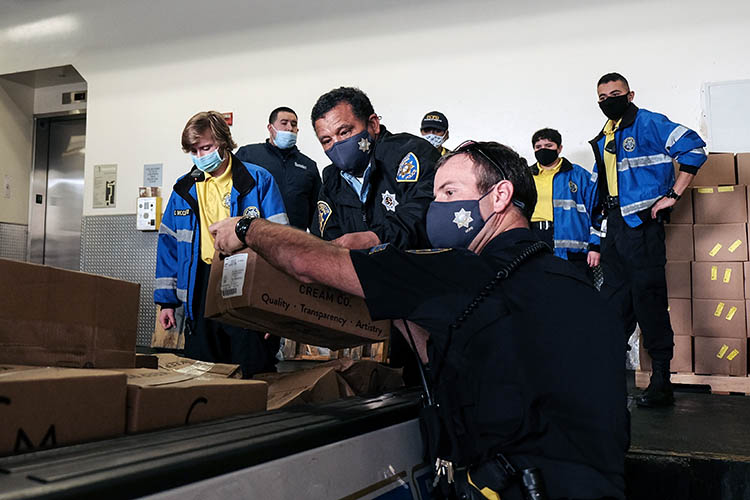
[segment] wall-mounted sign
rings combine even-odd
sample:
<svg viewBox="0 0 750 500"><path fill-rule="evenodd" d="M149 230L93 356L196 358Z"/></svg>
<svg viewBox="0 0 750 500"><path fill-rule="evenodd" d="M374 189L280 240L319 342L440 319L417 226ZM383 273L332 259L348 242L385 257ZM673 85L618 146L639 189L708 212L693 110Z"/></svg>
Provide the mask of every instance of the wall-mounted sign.
<svg viewBox="0 0 750 500"><path fill-rule="evenodd" d="M105 165L94 165L94 181L93 204L93 208L112 208L116 206L116 198L117 164L107 164Z"/></svg>
<svg viewBox="0 0 750 500"><path fill-rule="evenodd" d="M144 164L144 177L143 186L148 187L161 187L162 183L162 176L163 166L160 162L156 164Z"/></svg>

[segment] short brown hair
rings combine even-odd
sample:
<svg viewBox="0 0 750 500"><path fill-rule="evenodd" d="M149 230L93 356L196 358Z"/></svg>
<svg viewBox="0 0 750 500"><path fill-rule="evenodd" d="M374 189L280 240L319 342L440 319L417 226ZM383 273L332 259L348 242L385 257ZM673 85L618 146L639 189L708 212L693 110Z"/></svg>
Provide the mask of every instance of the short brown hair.
<svg viewBox="0 0 750 500"><path fill-rule="evenodd" d="M210 130L212 136L219 145L220 152L231 151L238 147L232 138L229 126L221 113L214 111L208 111L206 112L200 112L192 116L188 121L183 130L181 138L181 143L183 151L187 153L198 140L199 136Z"/></svg>

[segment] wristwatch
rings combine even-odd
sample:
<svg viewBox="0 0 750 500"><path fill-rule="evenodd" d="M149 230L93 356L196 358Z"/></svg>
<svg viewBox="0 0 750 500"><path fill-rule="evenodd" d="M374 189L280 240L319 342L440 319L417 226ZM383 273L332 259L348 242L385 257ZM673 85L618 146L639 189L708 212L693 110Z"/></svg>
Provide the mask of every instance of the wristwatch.
<svg viewBox="0 0 750 500"><path fill-rule="evenodd" d="M243 249L247 247L246 240L245 240L247 232L251 224L256 217L249 215L245 215L239 219L235 226L235 233L236 235L243 245Z"/></svg>
<svg viewBox="0 0 750 500"><path fill-rule="evenodd" d="M677 194L674 190L675 189L670 188L670 189L665 196L665 197L670 198L677 200L679 200L681 199L681 195Z"/></svg>

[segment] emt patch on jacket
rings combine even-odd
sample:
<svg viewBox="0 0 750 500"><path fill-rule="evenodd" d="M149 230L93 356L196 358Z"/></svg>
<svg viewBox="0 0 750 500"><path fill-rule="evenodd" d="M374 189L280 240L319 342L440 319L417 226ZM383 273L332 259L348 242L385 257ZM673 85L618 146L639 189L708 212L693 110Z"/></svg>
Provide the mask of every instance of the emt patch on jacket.
<svg viewBox="0 0 750 500"><path fill-rule="evenodd" d="M417 182L419 175L419 161L417 157L413 152L409 152L400 162L396 177L396 182Z"/></svg>

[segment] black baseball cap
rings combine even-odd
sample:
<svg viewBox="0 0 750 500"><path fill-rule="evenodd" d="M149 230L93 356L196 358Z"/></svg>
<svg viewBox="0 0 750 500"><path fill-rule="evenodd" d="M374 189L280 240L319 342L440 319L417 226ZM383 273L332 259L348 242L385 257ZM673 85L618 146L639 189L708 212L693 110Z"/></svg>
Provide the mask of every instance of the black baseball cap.
<svg viewBox="0 0 750 500"><path fill-rule="evenodd" d="M448 121L445 115L438 111L431 111L426 114L423 118L421 124L420 130L425 129L435 129L443 131L447 131L449 126Z"/></svg>

